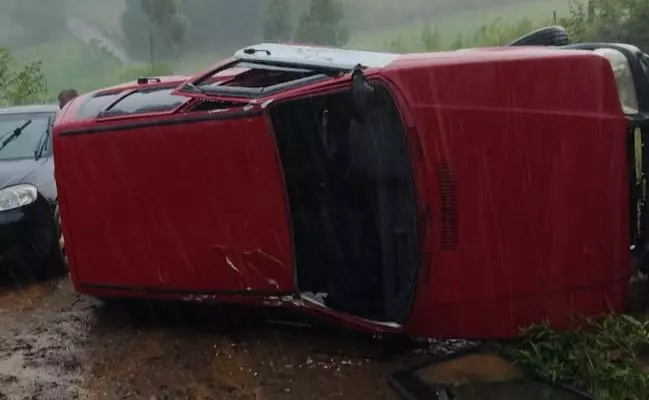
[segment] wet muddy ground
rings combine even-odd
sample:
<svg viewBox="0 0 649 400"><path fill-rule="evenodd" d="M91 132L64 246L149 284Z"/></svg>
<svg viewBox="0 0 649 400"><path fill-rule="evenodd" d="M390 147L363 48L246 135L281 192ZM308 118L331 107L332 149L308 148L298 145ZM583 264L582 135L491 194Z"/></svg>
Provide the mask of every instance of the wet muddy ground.
<svg viewBox="0 0 649 400"><path fill-rule="evenodd" d="M399 357L386 357L382 343L363 335L322 327L316 329L268 323L275 316L252 310L184 305L120 304L110 306L75 293L67 278L19 286L12 282L0 283L0 400L27 399L41 400L66 399L157 399L253 399L397 399L386 382L388 375L400 364Z"/></svg>

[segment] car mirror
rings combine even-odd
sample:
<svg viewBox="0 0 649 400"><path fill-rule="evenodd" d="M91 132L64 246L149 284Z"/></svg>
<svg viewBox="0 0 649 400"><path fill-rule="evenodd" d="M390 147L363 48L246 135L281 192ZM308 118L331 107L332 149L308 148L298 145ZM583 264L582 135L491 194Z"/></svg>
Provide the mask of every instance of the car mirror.
<svg viewBox="0 0 649 400"><path fill-rule="evenodd" d="M362 70L362 65L357 65L352 72L352 92L353 104L355 112L355 118L358 120L363 120L368 110L375 95L375 89L368 83Z"/></svg>

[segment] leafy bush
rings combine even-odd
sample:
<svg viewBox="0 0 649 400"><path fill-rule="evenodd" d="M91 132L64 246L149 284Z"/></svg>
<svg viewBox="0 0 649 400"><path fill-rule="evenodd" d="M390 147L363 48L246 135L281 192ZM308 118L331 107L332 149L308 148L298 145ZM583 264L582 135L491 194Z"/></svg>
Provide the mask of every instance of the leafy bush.
<svg viewBox="0 0 649 400"><path fill-rule="evenodd" d="M645 49L649 49L649 32L646 25L649 14L649 0L591 0L585 1L570 0L571 7L569 16L560 20L560 23L566 27L575 41L604 41L630 43Z"/></svg>
<svg viewBox="0 0 649 400"><path fill-rule="evenodd" d="M0 48L0 105L4 106L11 105L19 105L37 102L42 100L47 92L46 80L44 75L41 70L41 62L35 62L27 64L21 69L16 67L15 59L9 50L5 48Z"/></svg>
<svg viewBox="0 0 649 400"><path fill-rule="evenodd" d="M573 42L594 41L617 42L632 44L649 51L649 31L646 27L646 22L649 15L649 0L569 0L570 4L568 15L558 19L558 24L566 28ZM536 29L554 23L549 19L541 23L534 23L527 18L516 22L498 19L476 29L473 35L456 37L454 42L449 46L442 46L443 40L437 33L436 28L427 25L422 28L420 40L413 41L398 37L385 43L386 48L397 52L412 51L436 51L469 47L500 46Z"/></svg>
<svg viewBox="0 0 649 400"><path fill-rule="evenodd" d="M606 316L600 320L589 319L575 326L573 330L559 333L553 330L546 324L537 325L522 331L522 340L510 352L515 361L523 367L555 382L570 385L581 389L602 400L642 400L649 399L649 374L645 374L638 359L639 351L649 345L649 324L625 315Z"/></svg>

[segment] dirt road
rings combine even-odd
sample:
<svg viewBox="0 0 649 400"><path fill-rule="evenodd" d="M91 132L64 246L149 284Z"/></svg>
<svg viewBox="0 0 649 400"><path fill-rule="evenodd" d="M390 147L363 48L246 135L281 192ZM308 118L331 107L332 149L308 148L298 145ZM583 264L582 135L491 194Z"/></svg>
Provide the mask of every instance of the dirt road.
<svg viewBox="0 0 649 400"><path fill-rule="evenodd" d="M141 305L107 306L97 301L75 294L68 279L61 278L53 281L22 286L9 282L0 285L0 400L137 399L155 400L172 399L257 399L396 399L386 383L387 376L396 366L396 361L380 361L380 345L366 337L338 331L290 327L268 323L269 313L199 306Z"/></svg>

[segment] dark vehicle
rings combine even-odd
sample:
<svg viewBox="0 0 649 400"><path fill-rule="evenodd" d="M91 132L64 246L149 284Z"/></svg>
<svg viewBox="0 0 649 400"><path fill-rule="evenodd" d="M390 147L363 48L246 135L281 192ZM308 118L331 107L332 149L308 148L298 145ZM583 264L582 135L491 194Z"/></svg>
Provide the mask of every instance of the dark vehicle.
<svg viewBox="0 0 649 400"><path fill-rule="evenodd" d="M405 55L262 43L245 49L194 77L147 78L77 97L63 111L54 128L56 172L70 272L76 291L102 298L136 297L239 302L294 308L321 315L360 329L422 336L485 338L516 336L520 327L545 320L562 330L576 317L623 311L631 274L628 234L630 230L627 143L628 120L623 111L610 61L590 51L540 47L513 47Z"/></svg>
<svg viewBox="0 0 649 400"><path fill-rule="evenodd" d="M52 151L52 129L58 110L57 105L35 105L0 109L0 268L7 269L14 275L22 275L26 273L37 276L57 270L62 266L63 259L59 243L60 230Z"/></svg>

